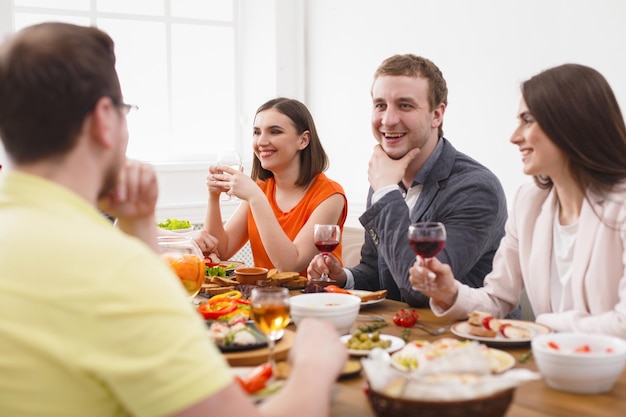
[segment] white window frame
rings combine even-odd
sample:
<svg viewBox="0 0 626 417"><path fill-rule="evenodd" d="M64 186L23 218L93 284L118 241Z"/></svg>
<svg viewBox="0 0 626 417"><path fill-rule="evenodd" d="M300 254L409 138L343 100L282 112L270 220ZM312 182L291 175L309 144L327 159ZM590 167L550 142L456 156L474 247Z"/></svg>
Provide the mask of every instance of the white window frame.
<svg viewBox="0 0 626 417"><path fill-rule="evenodd" d="M249 172L252 157L251 144L251 135L254 113L261 103L278 96L295 98L306 103L305 91L306 33L306 0L235 0L236 15L235 24L236 65L237 123L232 132L234 147L241 152L244 162L244 169ZM157 220L169 217L186 218L195 223L203 223L206 206L206 190L205 181L206 171L211 158L206 160L184 161L149 161L155 166L159 180L159 200L157 204ZM0 0L0 38L13 33L13 19L14 11L13 0ZM225 202L222 209L225 220L236 206L237 202ZM0 145L0 163L7 162Z"/></svg>

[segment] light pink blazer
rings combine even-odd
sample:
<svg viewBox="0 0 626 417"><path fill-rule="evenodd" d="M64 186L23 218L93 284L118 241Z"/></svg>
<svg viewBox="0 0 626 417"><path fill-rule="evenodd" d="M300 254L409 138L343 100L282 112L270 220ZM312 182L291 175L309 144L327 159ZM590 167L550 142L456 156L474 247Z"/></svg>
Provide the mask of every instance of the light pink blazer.
<svg viewBox="0 0 626 417"><path fill-rule="evenodd" d="M551 266L553 221L555 217L556 197L554 190L544 190L531 183L518 189L506 227L506 233L494 258L492 272L486 276L483 288L474 289L460 284L457 302L448 310L444 312L431 305L435 314L463 320L473 310L487 311L498 317L502 317L515 309L519 302L522 289L526 289L537 322L551 327L556 331L567 331L612 334L626 339L626 185L620 185L618 190L603 198L591 196L592 204L584 200L580 216L575 251L571 289L574 306L573 310L560 313L552 311L550 303L550 284L549 277Z"/></svg>

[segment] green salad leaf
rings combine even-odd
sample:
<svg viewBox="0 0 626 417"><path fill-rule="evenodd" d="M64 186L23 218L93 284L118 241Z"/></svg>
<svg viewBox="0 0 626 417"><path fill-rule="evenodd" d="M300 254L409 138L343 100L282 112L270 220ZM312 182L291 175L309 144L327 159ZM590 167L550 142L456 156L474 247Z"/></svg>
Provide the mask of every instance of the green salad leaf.
<svg viewBox="0 0 626 417"><path fill-rule="evenodd" d="M172 219L168 218L167 218L165 222L162 222L158 223L158 227L168 230L175 230L184 229L192 227L191 223L187 220Z"/></svg>

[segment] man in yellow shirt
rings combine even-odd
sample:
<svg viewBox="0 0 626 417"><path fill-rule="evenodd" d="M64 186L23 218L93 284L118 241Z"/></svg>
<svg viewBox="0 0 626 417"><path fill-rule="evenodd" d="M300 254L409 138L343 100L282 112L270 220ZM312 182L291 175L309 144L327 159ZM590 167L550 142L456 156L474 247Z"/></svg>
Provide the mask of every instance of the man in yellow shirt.
<svg viewBox="0 0 626 417"><path fill-rule="evenodd" d="M132 107L124 103L116 70L112 38L96 28L48 22L21 30L0 47L0 134L10 163L0 175L0 287L0 416L238 416L279 415L322 416L328 414L331 386L348 356L332 326L311 319L299 326L292 356L293 373L283 389L257 409L234 381L226 362L208 338L205 324L193 309L179 281L156 254L155 208L157 196L156 176L150 166L126 160L127 133L126 114ZM97 210L98 200L102 209L118 218L119 231ZM311 357L326 358L320 363L310 361ZM304 387L315 386L314 394Z"/></svg>

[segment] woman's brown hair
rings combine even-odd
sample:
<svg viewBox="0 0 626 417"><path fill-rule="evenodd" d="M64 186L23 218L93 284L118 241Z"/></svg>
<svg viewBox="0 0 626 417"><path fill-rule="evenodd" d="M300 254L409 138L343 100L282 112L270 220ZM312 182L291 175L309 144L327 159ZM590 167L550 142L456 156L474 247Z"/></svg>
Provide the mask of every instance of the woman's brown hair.
<svg viewBox="0 0 626 417"><path fill-rule="evenodd" d="M604 194L616 184L626 178L626 128L620 108L612 90L605 78L597 71L589 67L576 64L565 64L544 71L532 77L521 85L522 95L531 114L552 142L567 155L570 171L583 193L588 190ZM534 181L542 188L552 187L552 180L545 176L535 176Z"/></svg>
<svg viewBox="0 0 626 417"><path fill-rule="evenodd" d="M304 186L308 185L319 173L325 171L328 167L328 157L322 146L311 114L305 105L297 100L280 97L271 100L260 106L255 114L270 109L275 109L286 116L291 120L299 135L309 130L309 145L300 151L300 173L295 185ZM263 168L258 158L254 154L252 166L251 177L254 180L263 180L275 176L272 172Z"/></svg>

